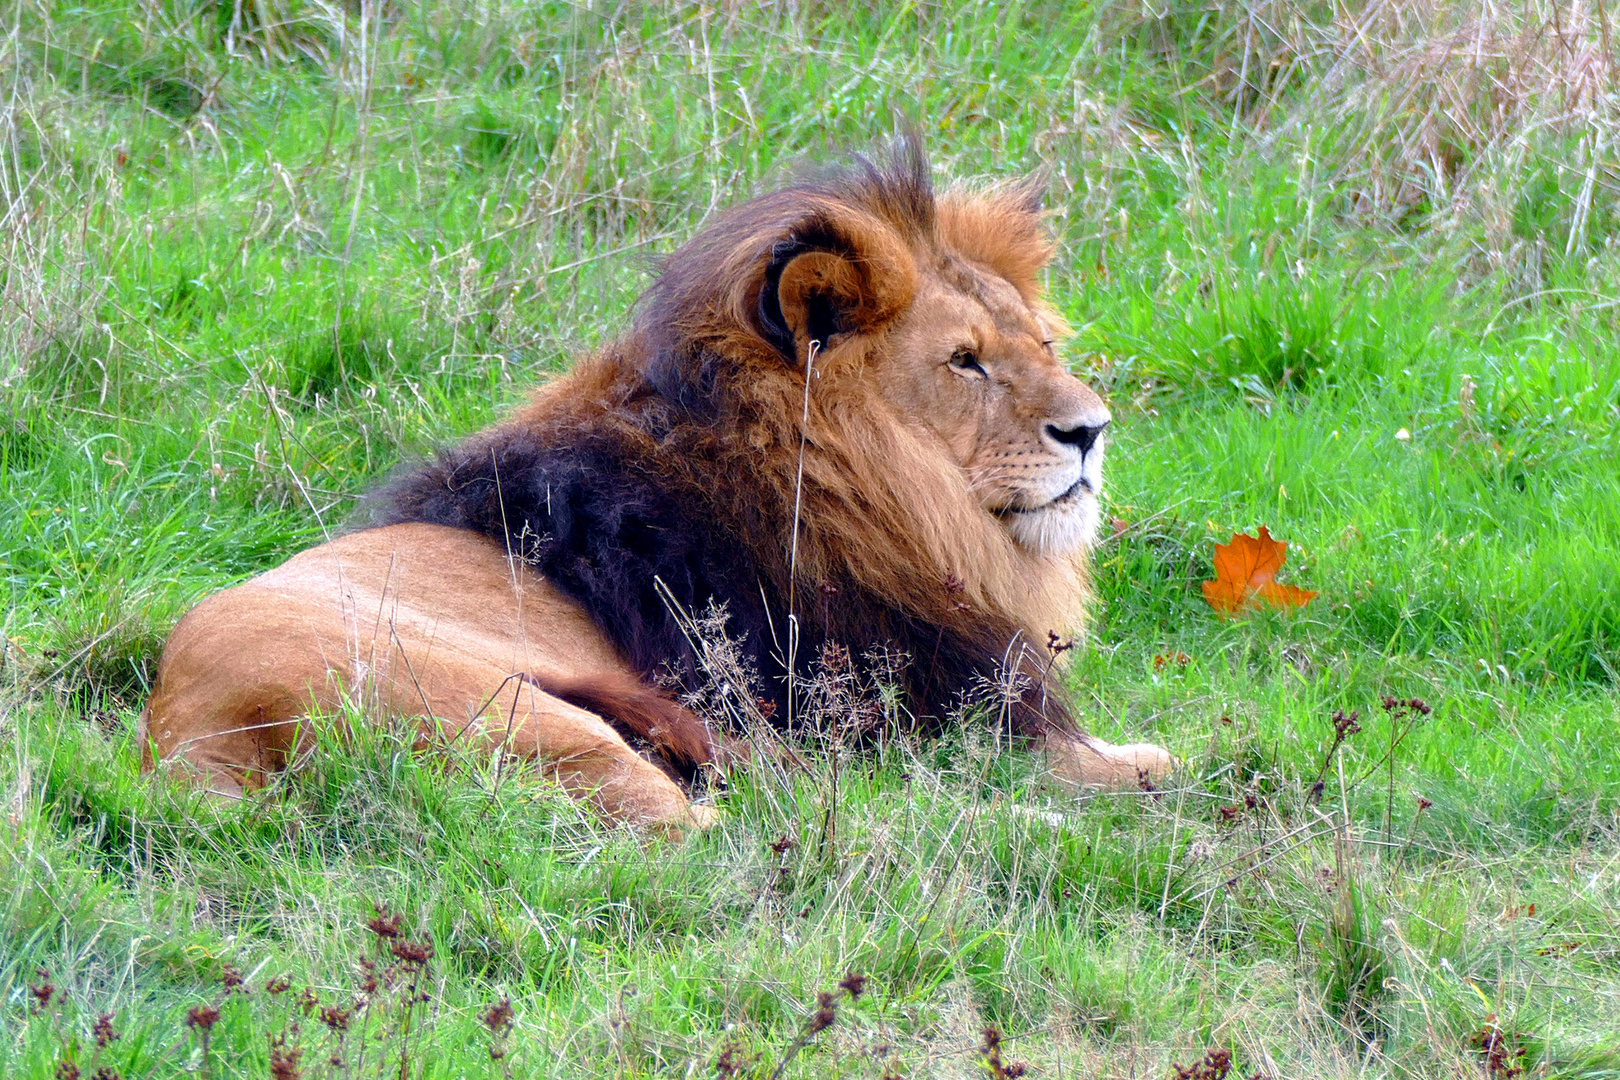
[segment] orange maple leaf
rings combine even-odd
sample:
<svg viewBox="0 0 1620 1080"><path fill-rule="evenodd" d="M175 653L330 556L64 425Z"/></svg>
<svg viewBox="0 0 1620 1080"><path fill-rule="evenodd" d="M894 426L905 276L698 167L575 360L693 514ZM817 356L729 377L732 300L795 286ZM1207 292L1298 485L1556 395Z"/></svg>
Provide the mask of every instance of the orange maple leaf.
<svg viewBox="0 0 1620 1080"><path fill-rule="evenodd" d="M1229 545L1216 545L1214 561L1217 578L1201 583L1207 602L1224 616L1230 616L1251 605L1256 597L1276 608L1296 608L1304 606L1317 596L1317 592L1275 582L1274 577L1286 561L1287 544L1273 539L1266 526L1261 526L1258 537L1235 533Z"/></svg>

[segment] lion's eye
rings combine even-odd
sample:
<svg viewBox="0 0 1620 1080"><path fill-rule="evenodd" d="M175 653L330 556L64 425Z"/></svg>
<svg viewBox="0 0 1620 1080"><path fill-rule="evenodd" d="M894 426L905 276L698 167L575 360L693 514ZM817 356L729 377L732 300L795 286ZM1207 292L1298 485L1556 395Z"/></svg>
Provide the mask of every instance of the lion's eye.
<svg viewBox="0 0 1620 1080"><path fill-rule="evenodd" d="M960 372L975 374L979 376L987 376L987 372L980 362L977 354L971 349L962 348L955 351L952 355L949 362L951 366Z"/></svg>

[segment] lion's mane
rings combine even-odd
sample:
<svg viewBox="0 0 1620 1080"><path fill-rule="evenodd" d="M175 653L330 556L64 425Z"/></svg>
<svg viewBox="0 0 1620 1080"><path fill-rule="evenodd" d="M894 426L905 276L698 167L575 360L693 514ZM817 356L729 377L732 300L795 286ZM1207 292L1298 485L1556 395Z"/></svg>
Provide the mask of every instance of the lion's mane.
<svg viewBox="0 0 1620 1080"><path fill-rule="evenodd" d="M1013 733L1075 732L1072 716L1049 688L1048 632L1074 628L1087 590L1082 560L1024 550L975 499L960 471L878 399L883 326L911 303L920 275L938 271L944 249L994 269L1038 305L1037 273L1051 254L1033 193L1020 187L979 195L935 194L925 156L913 145L757 198L722 215L667 259L625 334L543 388L513 417L397 477L372 500L371 523L424 522L475 530L502 541L585 609L635 669L650 677L671 669L690 684L702 678L693 649L658 583L689 613L722 602L779 723L787 719L787 654L805 669L828 643L842 645L857 659L876 645L903 653L912 714L933 724L967 696L1018 673L1011 701L999 713ZM834 253L854 268L854 285L813 297L806 318L818 343L839 342L813 361L806 394L806 352L789 331L776 290L787 261L808 251ZM797 624L797 648L789 650L790 615Z"/></svg>

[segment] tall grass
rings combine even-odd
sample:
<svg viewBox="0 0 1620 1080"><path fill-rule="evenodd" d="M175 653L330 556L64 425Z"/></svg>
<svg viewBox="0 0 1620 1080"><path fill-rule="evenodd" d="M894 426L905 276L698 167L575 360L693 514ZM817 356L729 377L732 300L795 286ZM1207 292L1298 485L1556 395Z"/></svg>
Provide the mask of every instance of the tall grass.
<svg viewBox="0 0 1620 1080"><path fill-rule="evenodd" d="M1620 585L1614 26L1604 5L1179 3L649 4L276 0L18 1L0 38L0 634L0 1072L234 1075L472 1075L975 1075L1021 1061L1049 1075L1158 1075L1227 1063L1244 1076L1620 1075L1615 883ZM796 749L804 768L744 772L724 795L722 825L676 849L608 829L535 779L476 759L420 759L387 729L329 747L265 798L223 809L137 774L132 728L165 633L191 602L341 528L357 495L398 463L486 422L619 326L653 263L716 210L810 160L872 145L905 123L923 131L942 177L1001 177L1043 168L1061 248L1048 285L1077 331L1066 356L1112 397L1111 534L1098 549L1099 619L1070 683L1097 733L1166 742L1186 763L1167 790L1081 800L1047 786L1033 757L972 735L857 754L816 743ZM1286 575L1322 594L1300 615L1218 619L1199 593L1215 541L1263 524L1292 544ZM367 991L362 961L406 964L373 929L378 904L434 951L412 978ZM817 998L854 971L871 981L819 1029ZM1433 707L1421 721L1378 707L1385 695ZM1336 744L1331 716L1354 709L1362 730ZM107 1011L118 1038L98 1047L92 1026ZM252 993L225 993L229 963Z"/></svg>

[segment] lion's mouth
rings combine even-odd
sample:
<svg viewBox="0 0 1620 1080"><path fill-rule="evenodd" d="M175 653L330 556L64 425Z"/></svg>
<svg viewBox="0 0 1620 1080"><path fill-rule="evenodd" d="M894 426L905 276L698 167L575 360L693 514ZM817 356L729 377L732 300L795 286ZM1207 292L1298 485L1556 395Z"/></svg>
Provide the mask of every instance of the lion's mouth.
<svg viewBox="0 0 1620 1080"><path fill-rule="evenodd" d="M1021 506L1009 504L1000 508L995 512L998 517L1005 518L1011 516L1037 513L1066 507L1075 503L1085 496L1096 494L1089 479L1081 478L1059 495L1041 504L1030 506Z"/></svg>

